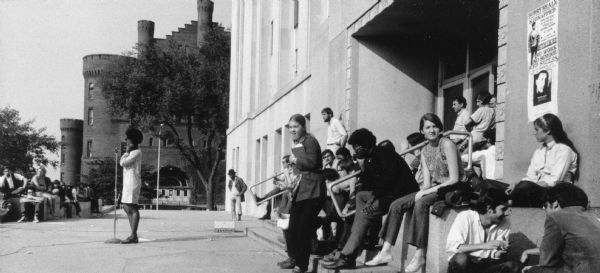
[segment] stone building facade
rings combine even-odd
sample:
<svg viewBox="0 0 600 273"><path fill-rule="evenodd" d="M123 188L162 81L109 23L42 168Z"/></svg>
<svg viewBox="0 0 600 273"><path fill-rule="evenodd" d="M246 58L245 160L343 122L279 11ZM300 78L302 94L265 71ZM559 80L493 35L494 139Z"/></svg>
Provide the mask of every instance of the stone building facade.
<svg viewBox="0 0 600 273"><path fill-rule="evenodd" d="M419 119L424 113L432 112L440 116L449 129L456 119L451 107L453 97L461 95L467 99L469 110L474 111L476 94L485 90L498 97L497 122L496 176L513 185L524 176L534 149L539 145L531 134L532 124L527 117L527 57L528 12L550 1L546 0L510 1L506 0L464 1L335 0L313 1L286 0L278 1L241 0L232 2L232 47L230 95L230 113L227 148L227 169L232 168L251 185L269 177L280 169L279 160L282 155L290 153L290 139L286 125L291 114L300 113L309 118L309 130L325 147L326 125L321 119L320 110L329 106L350 131L364 127L373 131L379 141L388 139L397 144L411 133L418 131ZM600 133L600 68L600 30L599 25L600 5L592 0L576 2L557 1L558 15L559 83L558 92L558 114L580 154L580 175L577 182L590 196L592 206L600 207L600 170L593 165L600 159L600 146L593 138ZM251 214L257 207L248 202L244 209ZM259 193L266 193L272 185L263 185L257 189Z"/></svg>

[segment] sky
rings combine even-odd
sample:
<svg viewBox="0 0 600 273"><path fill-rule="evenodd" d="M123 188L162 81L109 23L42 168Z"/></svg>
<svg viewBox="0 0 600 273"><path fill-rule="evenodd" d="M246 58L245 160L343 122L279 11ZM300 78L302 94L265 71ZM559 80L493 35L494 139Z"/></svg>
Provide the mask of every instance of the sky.
<svg viewBox="0 0 600 273"><path fill-rule="evenodd" d="M48 133L60 140L59 119L64 118L83 119L84 81L82 74L82 59L85 55L102 53L111 54L121 54L132 49L137 40L137 20L152 20L155 24L154 38L162 38L193 20L197 20L196 0L0 0L0 107L9 106L19 111L23 120L35 120L33 126L37 128L46 127ZM227 28L231 28L231 0L213 0L214 4L213 21ZM59 179L59 169L48 168L48 176L53 179ZM58 154L50 157L58 160Z"/></svg>

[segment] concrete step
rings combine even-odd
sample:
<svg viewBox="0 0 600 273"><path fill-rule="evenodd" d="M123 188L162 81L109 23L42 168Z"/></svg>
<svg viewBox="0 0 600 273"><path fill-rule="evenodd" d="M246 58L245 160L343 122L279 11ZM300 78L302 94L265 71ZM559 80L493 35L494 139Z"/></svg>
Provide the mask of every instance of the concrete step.
<svg viewBox="0 0 600 273"><path fill-rule="evenodd" d="M279 238L284 236L281 231L277 232L268 227L262 226L248 228L247 232L248 236L270 247L274 251L286 257L287 257L286 248L285 243L281 242Z"/></svg>
<svg viewBox="0 0 600 273"><path fill-rule="evenodd" d="M336 270L328 269L324 268L322 264L321 265L319 269L318 273L397 273L402 272L399 267L390 265L370 267L365 266L362 264L358 264L357 262L357 268L355 269L344 269Z"/></svg>

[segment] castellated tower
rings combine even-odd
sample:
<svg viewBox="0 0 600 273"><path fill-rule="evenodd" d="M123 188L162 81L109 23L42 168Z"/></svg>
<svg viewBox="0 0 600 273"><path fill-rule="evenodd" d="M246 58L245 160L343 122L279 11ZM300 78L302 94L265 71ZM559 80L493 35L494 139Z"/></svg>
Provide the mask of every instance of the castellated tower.
<svg viewBox="0 0 600 273"><path fill-rule="evenodd" d="M140 20L137 22L138 26L137 28L138 32L138 44L142 45L143 44L147 44L153 42L154 38L154 29L155 25L154 22L147 20Z"/></svg>
<svg viewBox="0 0 600 273"><path fill-rule="evenodd" d="M198 21L197 34L197 46L200 47L204 44L204 36L209 30L211 26L212 22L212 15L214 8L214 3L210 0L197 0Z"/></svg>
<svg viewBox="0 0 600 273"><path fill-rule="evenodd" d="M83 139L82 140L83 133L83 120L75 119L60 119L61 141L61 153L60 164L61 181L68 185L77 185L80 181L81 162Z"/></svg>
<svg viewBox="0 0 600 273"><path fill-rule="evenodd" d="M84 113L81 174L85 176L89 171L90 163L99 160L114 159L114 152L115 148L119 147L124 138L120 133L120 127L128 127L128 121L112 117L108 109L107 101L104 96L100 82L103 75L111 65L116 63L120 58L129 58L120 55L100 54L88 55L83 58L83 65L84 87L85 92L84 99Z"/></svg>

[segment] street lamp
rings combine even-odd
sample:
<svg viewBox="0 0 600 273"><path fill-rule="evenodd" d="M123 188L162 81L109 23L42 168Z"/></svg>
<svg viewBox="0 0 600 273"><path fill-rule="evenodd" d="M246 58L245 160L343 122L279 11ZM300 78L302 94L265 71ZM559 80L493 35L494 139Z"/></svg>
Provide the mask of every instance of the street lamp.
<svg viewBox="0 0 600 273"><path fill-rule="evenodd" d="M159 198L160 172L161 165L160 164L160 160L161 144L162 146L161 139L162 130L164 123L163 125L161 122L158 136L159 136L158 148L158 152L157 167L158 168L157 173L157 198L156 209L158 212L159 208Z"/></svg>

